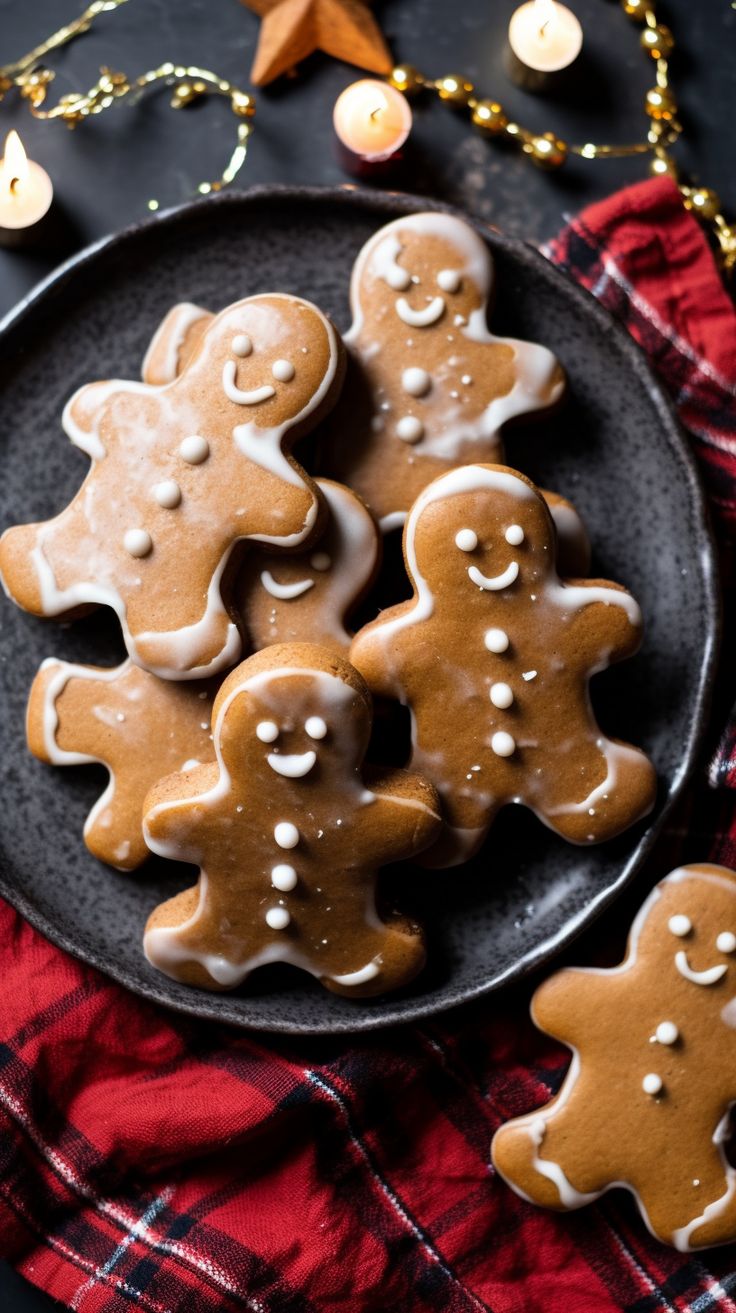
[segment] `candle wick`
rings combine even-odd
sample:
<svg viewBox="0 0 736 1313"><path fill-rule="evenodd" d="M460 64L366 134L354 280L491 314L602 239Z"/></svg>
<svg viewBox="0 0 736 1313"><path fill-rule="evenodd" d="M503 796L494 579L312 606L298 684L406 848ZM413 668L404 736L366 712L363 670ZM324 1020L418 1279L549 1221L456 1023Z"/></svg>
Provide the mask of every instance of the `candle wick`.
<svg viewBox="0 0 736 1313"><path fill-rule="evenodd" d="M383 107L378 105L376 108L370 111L370 115L371 120L375 120L380 113Z"/></svg>
<svg viewBox="0 0 736 1313"><path fill-rule="evenodd" d="M546 19L542 24L539 31L539 35L540 39L544 39L546 30L549 24L550 19Z"/></svg>
<svg viewBox="0 0 736 1313"><path fill-rule="evenodd" d="M16 195L20 182L20 178L16 177L11 179L9 188L11 195Z"/></svg>

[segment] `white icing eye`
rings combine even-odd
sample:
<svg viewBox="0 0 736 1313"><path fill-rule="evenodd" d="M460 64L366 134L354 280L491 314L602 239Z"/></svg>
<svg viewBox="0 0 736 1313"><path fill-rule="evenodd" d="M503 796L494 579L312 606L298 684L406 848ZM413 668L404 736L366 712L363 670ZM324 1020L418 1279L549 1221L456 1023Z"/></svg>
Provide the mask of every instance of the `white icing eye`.
<svg viewBox="0 0 736 1313"><path fill-rule="evenodd" d="M290 849L296 847L299 841L299 832L297 828L293 823L287 822L279 822L274 829L274 837L278 846L284 849Z"/></svg>
<svg viewBox="0 0 736 1313"><path fill-rule="evenodd" d="M278 930L282 930L288 927L291 919L288 910L282 907L274 907L267 910L265 918L266 922L271 929Z"/></svg>
<svg viewBox="0 0 736 1313"><path fill-rule="evenodd" d="M649 1073L642 1079L642 1088L645 1093L653 1096L659 1094L663 1088L663 1083L661 1077L655 1073Z"/></svg>
<svg viewBox="0 0 736 1313"><path fill-rule="evenodd" d="M189 464L198 465L205 461L209 455L210 451L208 440L198 435L192 435L185 438L181 443L179 447L179 453L183 460Z"/></svg>
<svg viewBox="0 0 736 1313"><path fill-rule="evenodd" d="M514 752L516 748L516 744L514 739L511 735L504 731L499 731L493 734L491 741L491 747L494 753L503 758L510 757Z"/></svg>
<svg viewBox="0 0 736 1313"><path fill-rule="evenodd" d="M409 272L397 264L389 267L384 275L386 283L394 290L399 291L405 291L410 285L412 280Z"/></svg>
<svg viewBox="0 0 736 1313"><path fill-rule="evenodd" d="M166 480L155 485L153 489L154 498L161 507L167 509L174 509L180 504L182 495L180 486L175 480Z"/></svg>
<svg viewBox="0 0 736 1313"><path fill-rule="evenodd" d="M736 934L727 931L719 934L716 941L716 946L719 952L726 954L730 954L736 951Z"/></svg>
<svg viewBox="0 0 736 1313"><path fill-rule="evenodd" d="M295 369L292 363L284 359L277 359L272 366L272 374L277 381L284 382L291 381L295 375Z"/></svg>
<svg viewBox="0 0 736 1313"><path fill-rule="evenodd" d="M499 654L507 651L509 644L508 634L500 628L491 628L484 634L484 644L487 650L494 653Z"/></svg>
<svg viewBox="0 0 736 1313"><path fill-rule="evenodd" d="M519 546L524 540L525 536L523 528L520 525L514 524L507 528L505 535L505 539L507 543L513 546Z"/></svg>
<svg viewBox="0 0 736 1313"><path fill-rule="evenodd" d="M153 542L150 534L145 529L137 528L128 530L125 534L123 542L126 551L135 558L142 558L148 555L151 551L153 547Z"/></svg>
<svg viewBox="0 0 736 1313"><path fill-rule="evenodd" d="M272 883L275 888L282 892L287 892L291 891L296 887L297 881L297 872L291 865L285 864L278 864L272 869L271 876Z"/></svg>
<svg viewBox="0 0 736 1313"><path fill-rule="evenodd" d="M492 685L490 691L490 699L493 705L500 709L506 709L511 706L514 700L513 691L507 683L499 682Z"/></svg>
<svg viewBox="0 0 736 1313"><path fill-rule="evenodd" d="M413 416L405 416L399 419L396 429L397 435L401 440L410 443L414 443L420 441L424 434L424 426L421 420Z"/></svg>
<svg viewBox="0 0 736 1313"><path fill-rule="evenodd" d="M246 334L238 334L233 339L231 343L231 349L234 354L240 357L246 357L252 353L253 347L251 338Z"/></svg>
<svg viewBox="0 0 736 1313"><path fill-rule="evenodd" d="M324 552L315 552L310 558L310 564L312 568L320 572L324 572L331 567L332 561L328 553Z"/></svg>
<svg viewBox="0 0 736 1313"><path fill-rule="evenodd" d="M306 733L313 739L318 740L324 738L327 732L327 726L324 720L318 716L312 716L307 719L305 726Z"/></svg>
<svg viewBox="0 0 736 1313"><path fill-rule="evenodd" d="M461 283L461 276L458 270L444 269L437 274L437 283L441 290L448 293L453 293L459 290Z"/></svg>
<svg viewBox="0 0 736 1313"><path fill-rule="evenodd" d="M256 735L261 742L268 743L274 742L278 736L279 731L276 722L266 720L259 723L256 728Z"/></svg>
<svg viewBox="0 0 736 1313"><path fill-rule="evenodd" d="M692 929L692 924L689 918L683 914L676 914L671 917L668 922L668 927L671 933L678 937L683 937L688 935Z"/></svg>
<svg viewBox="0 0 736 1313"><path fill-rule="evenodd" d="M419 397L425 395L429 390L431 386L431 377L427 371L418 367L411 367L404 370L402 374L402 388L408 394L415 397Z"/></svg>
<svg viewBox="0 0 736 1313"><path fill-rule="evenodd" d="M468 552L472 551L477 547L478 541L477 535L472 529L466 528L459 530L455 537L455 544L461 551Z"/></svg>
<svg viewBox="0 0 736 1313"><path fill-rule="evenodd" d="M657 1042L666 1045L671 1045L675 1043L679 1037L679 1031L675 1023L668 1021L664 1021L657 1026L655 1034Z"/></svg>

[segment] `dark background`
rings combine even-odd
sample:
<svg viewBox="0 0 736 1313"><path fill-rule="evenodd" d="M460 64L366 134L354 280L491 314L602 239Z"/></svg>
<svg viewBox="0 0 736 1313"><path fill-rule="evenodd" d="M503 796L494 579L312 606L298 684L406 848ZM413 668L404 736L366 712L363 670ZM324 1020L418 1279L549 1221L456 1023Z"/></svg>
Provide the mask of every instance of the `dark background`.
<svg viewBox="0 0 736 1313"><path fill-rule="evenodd" d="M641 102L653 79L653 64L639 49L639 27L626 18L616 0L569 0L585 27L585 52L575 84L556 99L531 96L511 86L504 71L505 32L516 0L376 0L375 11L397 59L415 63L428 76L461 71L475 83L479 93L500 100L509 114L537 132L552 129L570 142L641 140L647 130ZM29 155L47 169L71 227L70 251L146 215L148 198L156 197L163 208L192 198L200 180L218 177L235 143L235 119L219 97L180 113L169 110L166 90L151 92L135 105L124 103L70 132L62 122L35 122L15 92L0 103L0 140L12 126L20 130ZM429 97L416 103L411 151L392 185L446 199L519 236L538 243L554 234L568 214L647 174L646 160L570 161L560 174L541 173L511 148L485 141L460 117ZM119 10L99 17L92 31L48 59L57 74L50 99L92 86L103 63L134 76L167 60L204 66L246 89L259 22L238 0L131 0ZM728 0L660 0L657 15L673 29L677 48L671 67L685 133L675 155L692 180L717 188L727 214L736 214L733 125L736 114L736 11ZM336 185L348 182L333 153L331 114L336 97L359 73L316 54L292 77L258 94L254 136L238 186L273 182ZM0 64L16 58L82 10L85 0L0 0ZM0 315L6 312L54 265L58 256L0 251ZM0 1263L0 1311L27 1313L53 1306Z"/></svg>

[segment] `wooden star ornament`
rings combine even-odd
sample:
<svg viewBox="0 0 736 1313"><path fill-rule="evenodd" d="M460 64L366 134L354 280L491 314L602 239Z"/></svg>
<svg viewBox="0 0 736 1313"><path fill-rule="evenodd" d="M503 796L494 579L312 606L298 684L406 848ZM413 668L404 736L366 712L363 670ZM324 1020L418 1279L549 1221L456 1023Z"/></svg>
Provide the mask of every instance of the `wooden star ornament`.
<svg viewBox="0 0 736 1313"><path fill-rule="evenodd" d="M316 50L375 73L388 74L393 66L393 59L378 25L364 0L242 0L245 5L263 19L250 79L257 86L266 85L292 68Z"/></svg>

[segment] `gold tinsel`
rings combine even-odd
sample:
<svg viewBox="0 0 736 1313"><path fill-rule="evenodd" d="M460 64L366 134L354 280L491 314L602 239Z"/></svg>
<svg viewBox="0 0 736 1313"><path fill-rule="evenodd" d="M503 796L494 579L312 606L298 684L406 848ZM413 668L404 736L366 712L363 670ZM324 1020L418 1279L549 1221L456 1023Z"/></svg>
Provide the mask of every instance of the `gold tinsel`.
<svg viewBox="0 0 736 1313"><path fill-rule="evenodd" d="M207 94L221 95L229 100L231 110L238 120L235 147L219 179L201 182L196 190L203 195L219 190L234 179L244 162L252 126L250 121L255 112L255 103L252 96L209 70L167 62L134 78L106 67L101 68L99 80L86 92L73 92L62 96L56 105L45 108L49 87L56 75L41 62L48 53L87 31L99 15L118 8L128 0L94 0L77 19L62 28L14 63L0 67L0 100L15 87L27 102L31 112L38 119L62 119L71 130L88 117L99 114L126 97L138 97L157 83L172 85L174 89L170 103L173 109L183 109ZM151 199L147 204L152 211L158 208L159 202Z"/></svg>

